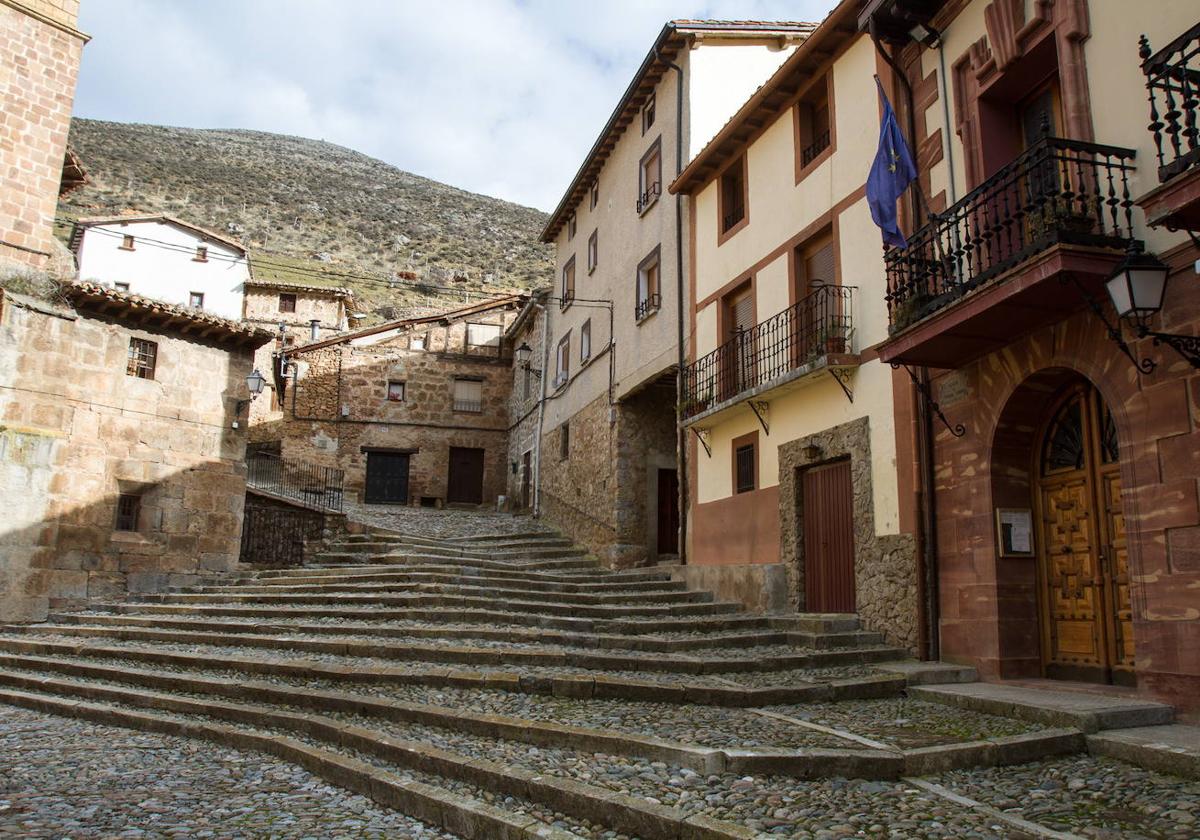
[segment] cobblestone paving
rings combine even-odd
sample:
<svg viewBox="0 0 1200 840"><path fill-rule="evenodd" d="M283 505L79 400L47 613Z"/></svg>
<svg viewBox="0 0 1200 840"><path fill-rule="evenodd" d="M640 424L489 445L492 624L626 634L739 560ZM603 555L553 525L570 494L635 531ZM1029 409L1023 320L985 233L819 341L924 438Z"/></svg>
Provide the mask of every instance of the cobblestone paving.
<svg viewBox="0 0 1200 840"><path fill-rule="evenodd" d="M398 838L402 840L456 840L453 836L324 782L296 766L254 753L230 750L197 740L144 733L0 706L0 837L26 838Z"/></svg>
<svg viewBox="0 0 1200 840"><path fill-rule="evenodd" d="M956 771L931 779L963 795L1051 828L1103 840L1196 840L1200 835L1200 782L1162 775L1110 759L1085 757L1073 757L1012 767Z"/></svg>
<svg viewBox="0 0 1200 840"><path fill-rule="evenodd" d="M438 539L497 534L515 534L539 532L555 534L552 528L529 516L521 516L485 511L454 510L373 505L345 502L346 513L350 520L415 536Z"/></svg>
<svg viewBox="0 0 1200 840"><path fill-rule="evenodd" d="M932 703L898 697L893 698L814 704L774 706L770 710L788 716L859 735L893 746L906 749L1022 734L1037 731L1045 727L1013 719L961 709L945 704Z"/></svg>

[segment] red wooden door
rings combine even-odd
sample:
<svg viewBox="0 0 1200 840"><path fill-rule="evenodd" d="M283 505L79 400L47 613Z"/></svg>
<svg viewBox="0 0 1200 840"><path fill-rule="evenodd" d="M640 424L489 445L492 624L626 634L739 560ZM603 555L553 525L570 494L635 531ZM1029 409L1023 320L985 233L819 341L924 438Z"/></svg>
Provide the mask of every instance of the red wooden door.
<svg viewBox="0 0 1200 840"><path fill-rule="evenodd" d="M802 488L804 551L805 609L810 612L835 613L850 613L856 610L854 570L853 507L850 461L844 460L811 468L804 473Z"/></svg>
<svg viewBox="0 0 1200 840"><path fill-rule="evenodd" d="M449 468L447 502L477 504L481 503L483 499L484 449L451 447L449 451Z"/></svg>

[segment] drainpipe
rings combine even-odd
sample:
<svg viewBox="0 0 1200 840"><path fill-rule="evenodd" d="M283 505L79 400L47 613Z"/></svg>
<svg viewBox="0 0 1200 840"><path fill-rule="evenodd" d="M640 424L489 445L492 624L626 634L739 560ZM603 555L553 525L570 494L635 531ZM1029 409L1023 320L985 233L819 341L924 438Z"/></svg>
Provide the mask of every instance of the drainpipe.
<svg viewBox="0 0 1200 840"><path fill-rule="evenodd" d="M675 415L677 434L677 474L679 525L677 549L680 564L687 563L686 548L688 487L687 474L687 432L681 425L681 409L683 402L683 386L686 355L684 344L685 329L684 325L685 287L683 272L683 195L677 193L675 197L676 241L677 309L677 362ZM684 81L682 68L668 59L661 57L657 43L654 49L656 59L662 62L675 71L677 81L676 92L676 179L683 170L683 107Z"/></svg>
<svg viewBox="0 0 1200 840"><path fill-rule="evenodd" d="M540 381L540 392L531 468L533 472L533 518L540 518L540 450L544 421L545 404L547 397L548 359L549 354L548 345L548 311L544 305L537 303L534 308L541 314L541 342L543 349L543 355Z"/></svg>
<svg viewBox="0 0 1200 840"><path fill-rule="evenodd" d="M918 469L919 497L921 501L921 532L919 538L922 549L923 580L918 581L922 591L920 597L924 604L925 626L924 630L925 646L921 654L926 660L937 660L940 655L940 641L939 636L940 616L938 591L937 536L937 519L934 495L935 473L933 462L934 440L932 417L927 400L918 393L916 401L918 429ZM906 76L882 44L872 19L870 26L870 35L879 54L892 70L902 86L906 102L908 137L912 149L916 138L913 91ZM913 184L916 202L920 204L926 219L931 215L918 181ZM919 375L926 391L931 387L928 367L920 367ZM949 133L948 106L947 111L946 133Z"/></svg>

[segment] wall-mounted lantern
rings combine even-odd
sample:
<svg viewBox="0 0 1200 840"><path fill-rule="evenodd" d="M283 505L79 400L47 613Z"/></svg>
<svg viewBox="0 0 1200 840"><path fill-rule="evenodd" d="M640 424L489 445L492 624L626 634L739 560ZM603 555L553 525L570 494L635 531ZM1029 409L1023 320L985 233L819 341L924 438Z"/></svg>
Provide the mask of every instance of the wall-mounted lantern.
<svg viewBox="0 0 1200 840"><path fill-rule="evenodd" d="M542 372L532 367L531 363L532 349L527 342L523 342L515 351L516 360L522 369L536 375L539 379L542 375Z"/></svg>
<svg viewBox="0 0 1200 840"><path fill-rule="evenodd" d="M1163 308L1166 283L1170 272L1169 267L1153 254L1145 252L1141 242L1134 240L1130 245L1126 255L1107 280L1107 291L1119 317L1132 325L1139 338L1151 337L1155 345L1165 344L1173 348L1195 368L1200 369L1200 337L1154 331L1149 328L1149 320ZM1151 360L1145 359L1138 363L1140 369L1148 373L1158 365Z"/></svg>

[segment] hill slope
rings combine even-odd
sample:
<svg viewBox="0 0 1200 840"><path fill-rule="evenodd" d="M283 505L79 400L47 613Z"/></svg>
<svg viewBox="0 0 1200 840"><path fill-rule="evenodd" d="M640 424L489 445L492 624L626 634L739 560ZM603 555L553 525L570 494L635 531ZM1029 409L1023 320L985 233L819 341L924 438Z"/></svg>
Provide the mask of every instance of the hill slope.
<svg viewBox="0 0 1200 840"><path fill-rule="evenodd" d="M89 184L63 198L58 214L65 217L115 215L128 211L172 214L241 240L252 250L258 275L315 284L347 285L355 290L363 310L376 312L374 320L462 300L466 291L490 293L545 285L552 273L552 252L536 240L546 216L540 211L460 190L401 170L357 152L321 141L253 131L189 129L74 119L69 141L88 169Z"/></svg>

